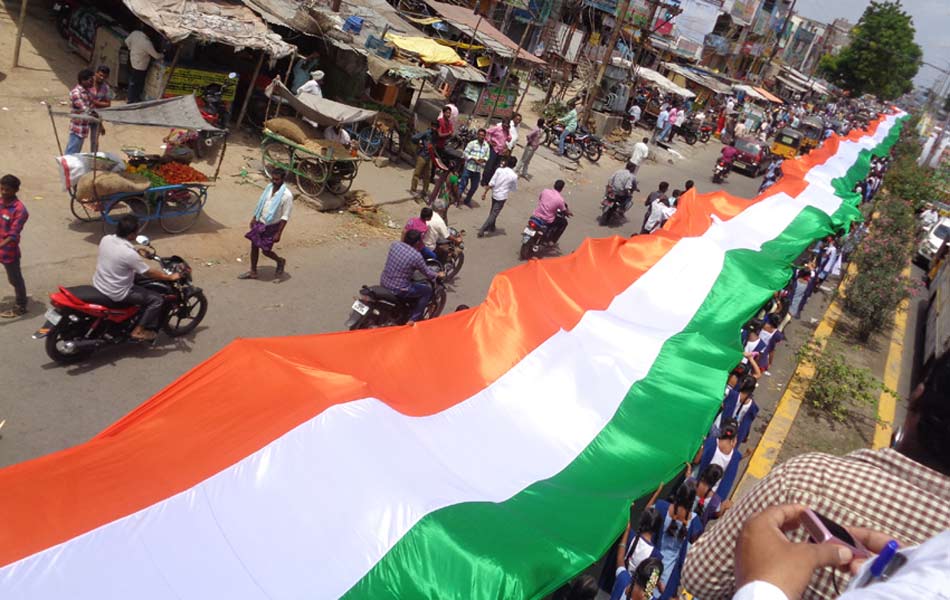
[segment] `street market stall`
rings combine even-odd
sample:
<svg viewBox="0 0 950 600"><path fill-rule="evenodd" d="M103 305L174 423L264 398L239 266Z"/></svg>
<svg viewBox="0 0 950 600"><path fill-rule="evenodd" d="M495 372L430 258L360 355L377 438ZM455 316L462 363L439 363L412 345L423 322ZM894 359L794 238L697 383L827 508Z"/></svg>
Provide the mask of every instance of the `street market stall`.
<svg viewBox="0 0 950 600"><path fill-rule="evenodd" d="M70 208L76 218L83 222L102 221L107 230L114 228L122 214L134 214L139 220L142 231L150 221L157 221L167 233L179 233L188 229L197 221L207 200L209 177L188 165L188 156L169 153L163 156L146 154L143 149L125 148L129 161L105 153L64 155L53 118L54 114L101 124L105 122L198 131L204 133L226 135L226 131L214 127L203 118L193 95L189 95L97 110L95 115L79 115L68 113L56 113L47 105L60 153L57 162L62 169L64 185L70 196ZM218 170L226 150L226 143L219 156Z"/></svg>
<svg viewBox="0 0 950 600"><path fill-rule="evenodd" d="M297 186L300 192L314 199L327 188L332 194L341 195L349 190L358 172L360 159L354 148L320 138L316 129L297 119L281 117L265 122L264 137L260 147L265 170L269 175L272 168L278 167L295 176ZM301 97L294 96L279 80L274 80L268 88L267 93L284 101L304 118L323 127L347 125L376 118L378 112L350 106L308 94Z"/></svg>

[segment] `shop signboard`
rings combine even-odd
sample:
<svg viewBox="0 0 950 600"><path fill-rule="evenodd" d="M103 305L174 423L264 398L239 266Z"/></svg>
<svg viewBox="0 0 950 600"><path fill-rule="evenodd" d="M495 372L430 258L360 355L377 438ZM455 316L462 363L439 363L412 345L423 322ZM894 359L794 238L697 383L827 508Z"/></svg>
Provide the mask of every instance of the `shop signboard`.
<svg viewBox="0 0 950 600"><path fill-rule="evenodd" d="M475 114L481 116L487 116L491 111L494 105L494 116L499 117L511 117L518 98L518 87L502 88L499 86L485 87L480 96L475 110Z"/></svg>
<svg viewBox="0 0 950 600"><path fill-rule="evenodd" d="M224 90L222 96L223 100L230 102L234 101L236 90L236 82L229 79L227 70L223 72L197 68L177 66L165 90L165 96L178 96L199 93L201 89L210 84L215 83L221 84Z"/></svg>

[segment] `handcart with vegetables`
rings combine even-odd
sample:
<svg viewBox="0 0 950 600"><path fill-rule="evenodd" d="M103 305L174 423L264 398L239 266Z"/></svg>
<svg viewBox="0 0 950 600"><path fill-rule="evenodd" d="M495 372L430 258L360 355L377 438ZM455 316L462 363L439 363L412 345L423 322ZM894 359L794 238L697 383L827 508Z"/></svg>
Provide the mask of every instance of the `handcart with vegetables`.
<svg viewBox="0 0 950 600"><path fill-rule="evenodd" d="M63 170L64 186L70 195L70 209L76 218L83 222L102 221L107 232L113 230L122 214L134 214L140 222L140 231L144 230L150 221L157 221L167 233L180 233L189 229L199 218L208 197L209 177L188 164L188 157L173 153L162 155L149 155L141 148L123 148L128 160L103 152L60 156L57 160ZM202 119L193 95L98 110L96 114L82 118L95 122L109 122L216 132L222 132ZM219 171L226 147L226 142L218 161ZM51 121L54 113L50 108Z"/></svg>
<svg viewBox="0 0 950 600"><path fill-rule="evenodd" d="M319 196L325 189L336 195L342 195L349 190L358 173L361 160L355 144L347 147L337 142L321 139L318 130L310 123L315 123L322 127L345 125L376 118L376 111L357 108L329 100L306 95L301 98L295 96L276 78L268 88L267 93L282 99L303 118L279 117L266 121L261 146L262 163L268 176L275 167L284 169L302 194L312 198Z"/></svg>

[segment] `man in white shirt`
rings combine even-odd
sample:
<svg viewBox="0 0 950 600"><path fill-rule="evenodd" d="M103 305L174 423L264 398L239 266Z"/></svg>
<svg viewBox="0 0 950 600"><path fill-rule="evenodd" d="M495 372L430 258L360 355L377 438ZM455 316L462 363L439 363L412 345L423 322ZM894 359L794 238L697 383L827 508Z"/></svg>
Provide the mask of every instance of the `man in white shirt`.
<svg viewBox="0 0 950 600"><path fill-rule="evenodd" d="M486 194L491 190L492 198L492 204L488 217L477 233L478 238L484 237L486 232L494 232L496 228L496 220L511 192L517 190L517 175L514 170L518 160L512 156L508 156L503 166L497 169L493 175L483 196L483 201Z"/></svg>
<svg viewBox="0 0 950 600"><path fill-rule="evenodd" d="M286 260L273 251L274 244L279 243L292 211L293 195L285 184L285 170L277 168L271 171L272 176L271 181L260 196L249 226L251 230L244 236L252 242L250 257L250 270L240 275L238 279L258 279L257 267L260 252L276 262L275 281L281 281L286 265Z"/></svg>
<svg viewBox="0 0 950 600"><path fill-rule="evenodd" d="M424 246L430 250L435 251L438 241L448 239L450 235L449 229L441 215L430 207L424 207L422 210L421 218L427 222L428 227L423 235L422 239Z"/></svg>
<svg viewBox="0 0 950 600"><path fill-rule="evenodd" d="M630 118L630 122L631 128L638 122L642 114L642 109L638 104L634 104L629 108L628 114Z"/></svg>
<svg viewBox="0 0 950 600"><path fill-rule="evenodd" d="M162 59L163 55L156 50L151 40L140 28L126 36L125 43L129 51L129 64L130 68L127 98L127 104L133 104L141 101L146 77L151 58Z"/></svg>
<svg viewBox="0 0 950 600"><path fill-rule="evenodd" d="M310 80L307 81L297 89L295 93L299 97L305 94L309 94L321 99L323 98L322 89L320 83L325 77L324 71L317 70L310 73Z"/></svg>
<svg viewBox="0 0 950 600"><path fill-rule="evenodd" d="M510 122L509 126L510 138L506 144L510 153L514 152L518 138L518 129L523 119L521 113L514 113Z"/></svg>
<svg viewBox="0 0 950 600"><path fill-rule="evenodd" d="M136 275L164 281L177 281L181 276L177 273L169 275L159 268L150 267L138 253L132 243L139 230L139 224L135 215L127 214L119 218L115 235L105 235L100 242L96 269L92 282L96 290L115 302L124 302L142 307L138 323L130 334L133 339L143 341L155 339L164 298L161 294L134 284Z"/></svg>
<svg viewBox="0 0 950 600"><path fill-rule="evenodd" d="M643 137L641 141L636 143L633 148L629 163L632 163L635 167L633 172L636 176L638 172L641 164L649 155L649 137Z"/></svg>
<svg viewBox="0 0 950 600"><path fill-rule="evenodd" d="M670 201L665 195L652 201L650 208L649 215L645 224L644 229L646 233L651 233L662 226L677 210L670 205Z"/></svg>
<svg viewBox="0 0 950 600"><path fill-rule="evenodd" d="M349 133L340 125L328 126L324 131L324 139L337 142L345 146L349 147L351 140Z"/></svg>

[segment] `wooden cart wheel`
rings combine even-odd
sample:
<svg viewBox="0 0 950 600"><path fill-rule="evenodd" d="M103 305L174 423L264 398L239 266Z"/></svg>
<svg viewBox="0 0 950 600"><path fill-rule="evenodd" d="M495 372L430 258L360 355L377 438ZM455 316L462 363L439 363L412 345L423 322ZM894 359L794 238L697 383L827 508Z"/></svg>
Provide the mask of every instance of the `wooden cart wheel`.
<svg viewBox="0 0 950 600"><path fill-rule="evenodd" d="M336 195L342 195L349 191L356 176L357 172L357 163L349 161L340 161L333 165L330 176L327 182L327 189L332 193Z"/></svg>
<svg viewBox="0 0 950 600"><path fill-rule="evenodd" d="M268 177L272 177L272 168L279 167L289 172L293 170L293 149L279 141L271 140L263 143L261 148L263 168Z"/></svg>
<svg viewBox="0 0 950 600"><path fill-rule="evenodd" d="M94 222L102 219L101 210L101 202L94 200L82 201L74 195L71 197L70 208L72 213L80 222Z"/></svg>
<svg viewBox="0 0 950 600"><path fill-rule="evenodd" d="M326 167L321 160L308 158L299 161L296 166L296 178L297 186L301 193L309 197L314 198L318 197L325 187L327 182L328 173Z"/></svg>
<svg viewBox="0 0 950 600"><path fill-rule="evenodd" d="M202 208L202 202L201 195L196 190L189 188L167 190L159 207L159 223L162 229L168 233L173 234L181 233L189 229L199 218Z"/></svg>
<svg viewBox="0 0 950 600"><path fill-rule="evenodd" d="M105 207L103 211L103 229L106 234L110 234L115 233L118 220L124 215L131 214L135 216L139 222L139 228L136 234L141 234L147 227L150 213L148 205L143 197L139 196L128 196L112 201L105 200Z"/></svg>

